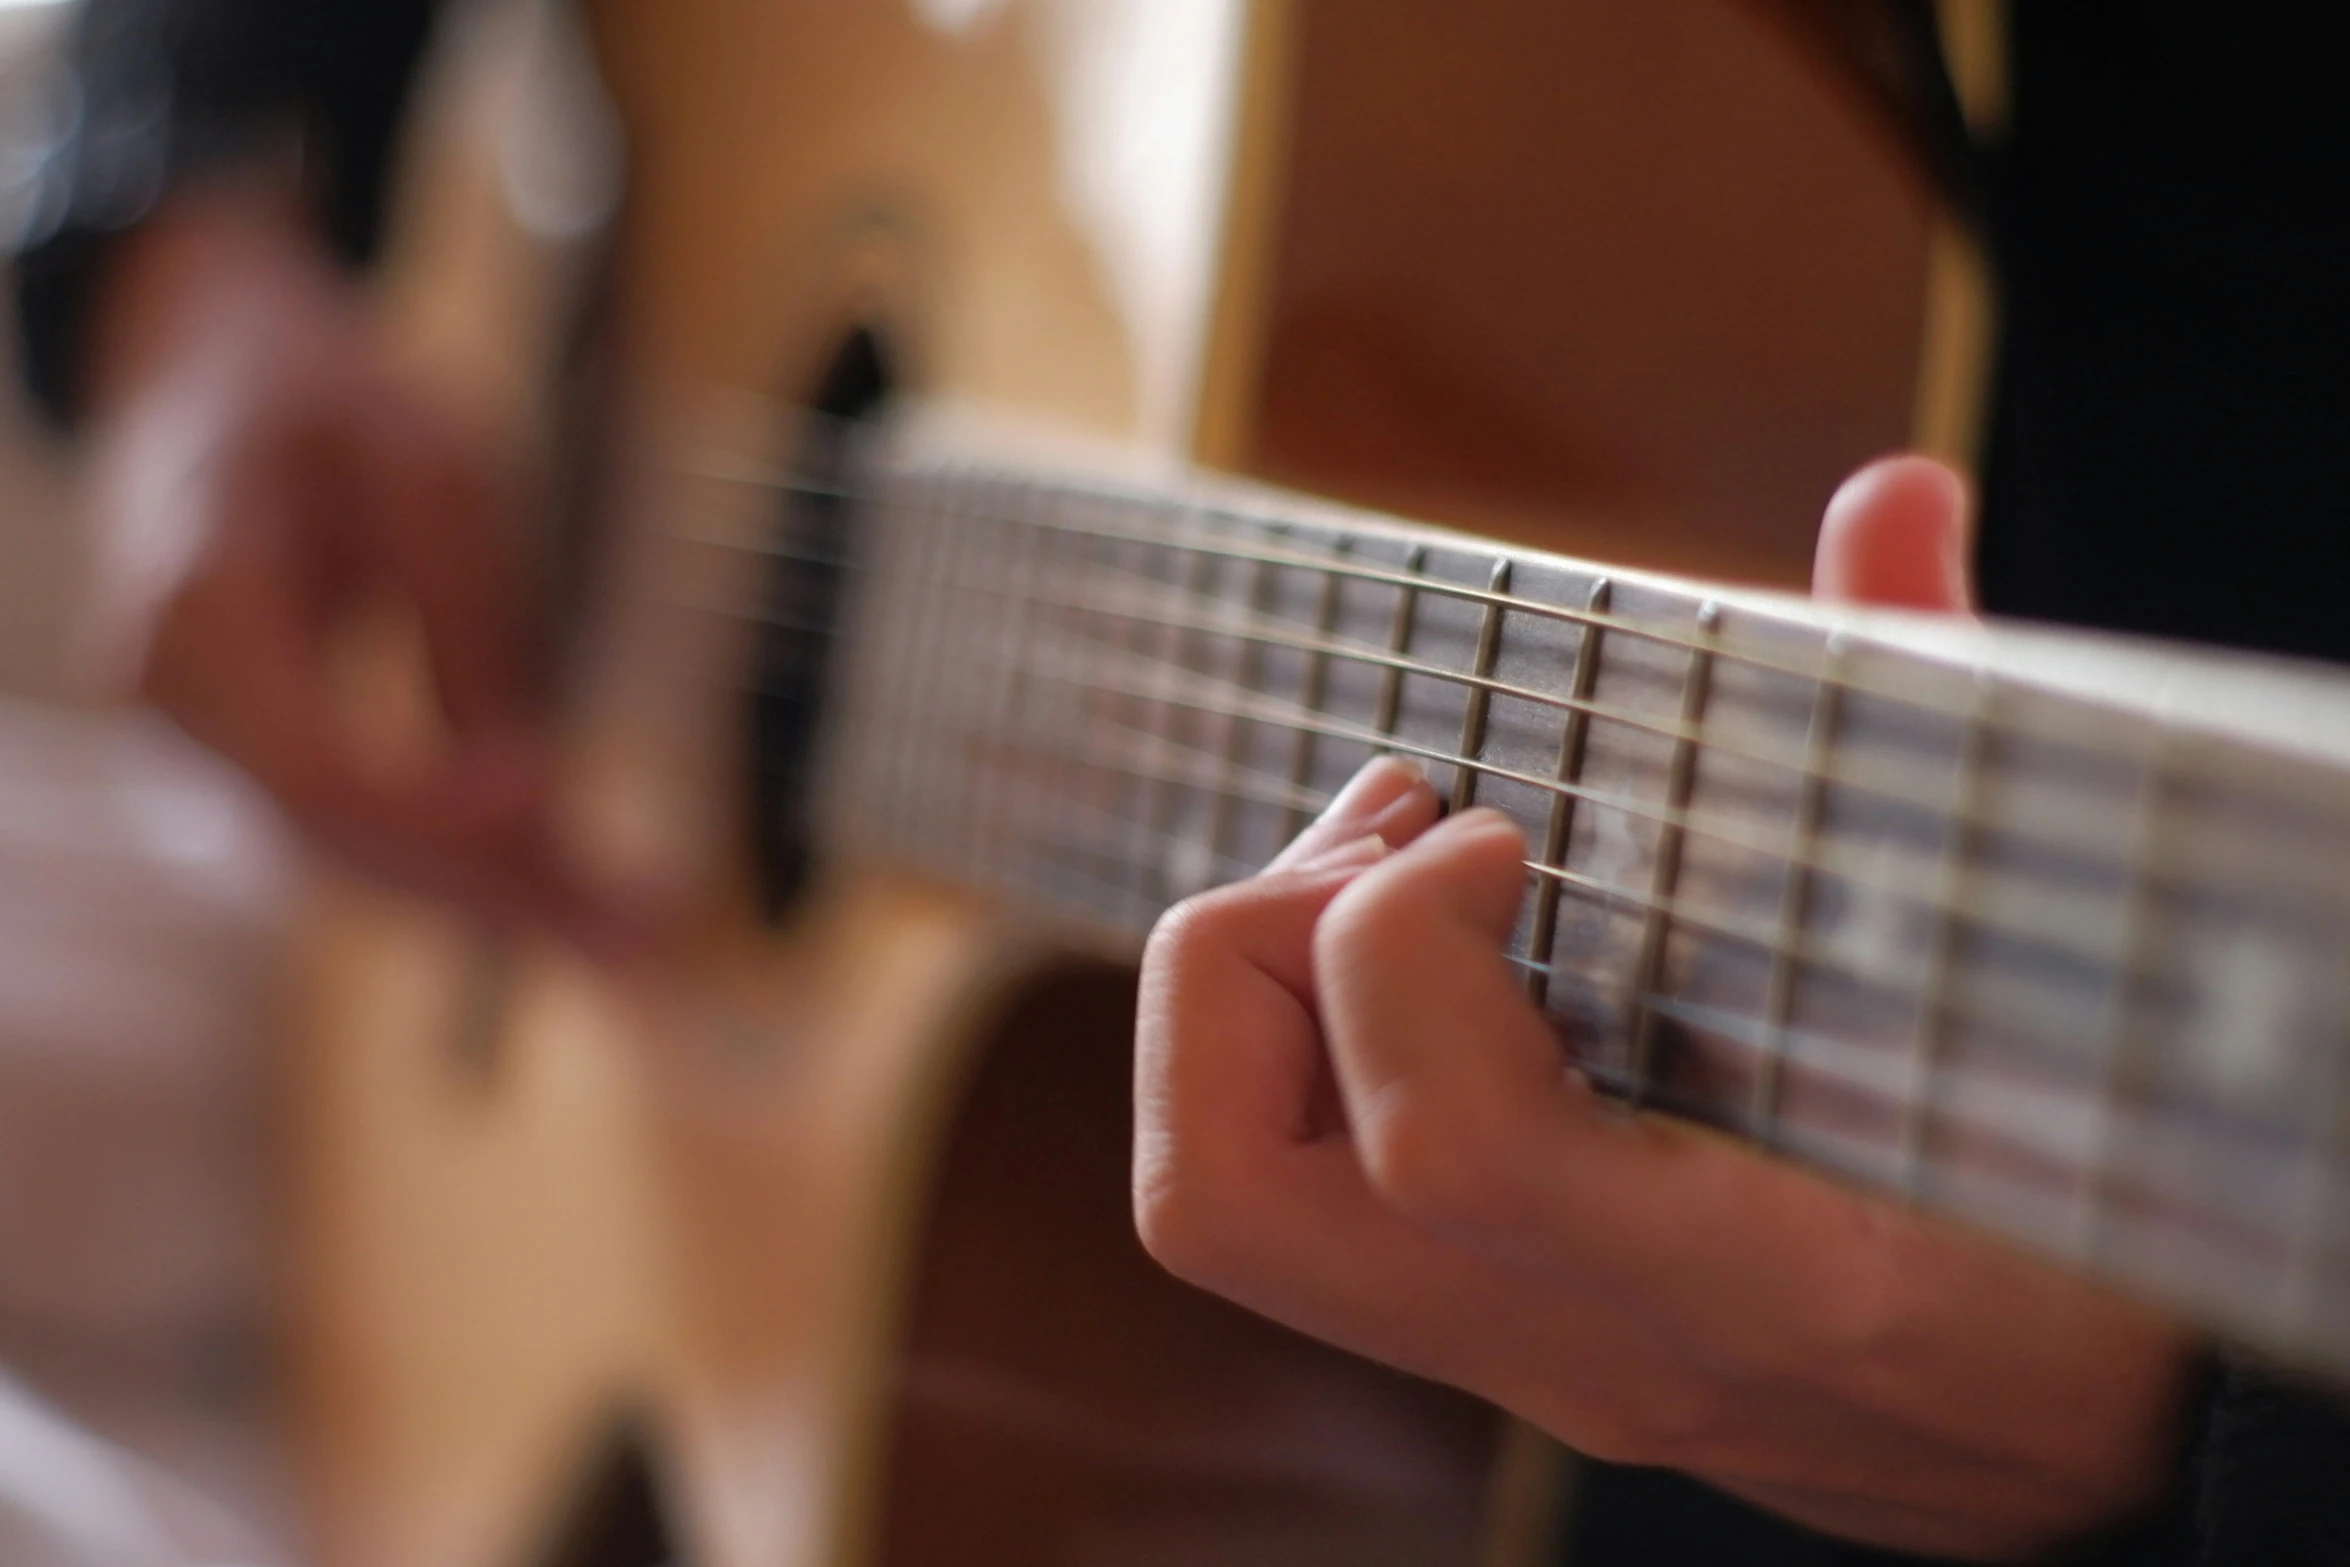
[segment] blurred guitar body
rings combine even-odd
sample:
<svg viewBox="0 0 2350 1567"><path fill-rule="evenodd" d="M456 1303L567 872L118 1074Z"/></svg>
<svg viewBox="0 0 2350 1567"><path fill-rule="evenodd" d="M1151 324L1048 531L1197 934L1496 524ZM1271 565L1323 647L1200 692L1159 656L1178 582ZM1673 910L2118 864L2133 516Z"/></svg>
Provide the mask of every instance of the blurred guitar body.
<svg viewBox="0 0 2350 1567"><path fill-rule="evenodd" d="M576 662L579 827L586 852L690 893L704 933L683 972L623 988L556 952L492 946L440 914L349 884L323 888L303 946L286 1069L291 1182L282 1256L293 1430L315 1550L334 1567L527 1564L1461 1563L1533 1560L1554 1524L1557 1466L1483 1406L1304 1341L1163 1278L1137 1248L1126 1211L1128 952L1082 949L948 884L838 867L762 895L739 640L685 635L637 601L667 577L660 534L694 507L643 448L778 451L806 437L781 408L856 381L837 413L861 412L876 376L899 398L991 411L1597 557L1793 584L1832 479L1909 429L1928 239L1901 156L1776 33L1734 8L1245 0L609 0L583 18L626 141L626 196L615 211L575 104L550 149L528 129L569 81L546 16L494 8L471 20L418 143L407 242L385 281L386 308L454 394L544 452L557 444L546 386L584 233L615 224L600 321L597 574Z"/></svg>

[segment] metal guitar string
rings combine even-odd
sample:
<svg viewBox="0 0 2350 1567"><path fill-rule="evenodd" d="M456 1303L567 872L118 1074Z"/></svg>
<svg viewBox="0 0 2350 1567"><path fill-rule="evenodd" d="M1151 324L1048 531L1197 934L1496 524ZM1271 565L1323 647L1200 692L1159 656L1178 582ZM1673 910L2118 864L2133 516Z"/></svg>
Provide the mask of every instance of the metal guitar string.
<svg viewBox="0 0 2350 1567"><path fill-rule="evenodd" d="M1808 736L1800 757L1718 739L1700 722L1678 722L1592 699L1588 691L1546 692L1492 677L1488 669L1461 672L1334 633L1323 608L1312 631L1265 613L1253 596L1245 610L1203 596L1199 562L1222 558L1264 572L1284 567L1397 589L1404 603L1421 594L1452 597L1496 615L1524 613L1812 680L1827 707L1848 691L1956 717L1949 705L1853 678L1830 658L1815 668L1724 648L1594 608L1581 611L1343 559L1189 534L1163 535L1106 525L1039 508L1018 515L973 507L964 495L954 510L955 523L1143 547L1196 563L1189 589L1100 560L1055 568L1055 584L1082 581L1101 590L1083 598L1034 583L952 577L944 567L930 586L953 594L1089 619L1106 629L1099 637L1068 623L1052 626L1059 661L988 662L991 672L1072 685L1149 704L1401 752L1475 776L1501 778L1566 804L1588 803L1784 860L1790 900L1813 878L1869 887L1963 920L1980 918L1942 888L1927 896L1914 878L1870 882L1803 845L1817 836L1798 825L1794 845L1768 844L1708 815L1482 762L1472 744L1448 750L1339 720L1174 658L1151 658L1136 638L1149 632L1284 648L1315 661L1346 660L1377 669L1388 679L1412 675L1556 709L1574 722L1616 723L1680 745L1727 752L1792 772L1805 796L1831 784L1948 817L1961 805L1964 833L1979 819L1973 805L1870 777L1833 775L1823 767L1822 730ZM1278 778L1143 727L1111 724L1096 713L1082 724L1084 749L1049 751L1034 737L992 739L996 758L1021 755L1055 764L1117 770L1158 790L1170 786L1268 804L1297 821L1326 802L1324 792L1302 786L1303 764ZM1810 1079L1834 1079L1871 1098L1908 1106L1901 1061L1787 1024L1784 995L1759 1019L1706 1019L1701 1026L1762 1061L1750 1120L1758 1134L1777 1138L1776 1074L1790 1066ZM1800 914L1765 924L1676 897L1603 882L1542 858L1525 863L1534 879L1756 948L1773 959L1775 974L1842 967L1850 978L1883 987L1883 976L1859 972L1838 953L1802 934ZM2089 1092L2079 1106L2052 1105L2044 1091L2036 1096L2037 1116L2019 1114L2022 1093L1963 1067L1935 1088L1934 1124L1998 1137L2068 1165L2085 1142L2070 1126L2100 1113ZM1115 909L1132 903L1139 869L1163 884L1176 851L1202 852L1162 826L1108 815L1105 843L1141 831L1171 852L1137 858L1060 837L1076 802L1031 789L1024 804L1049 818L1025 845L1028 853L1099 860L1098 874L1063 866L1095 886L1093 901ZM804 483L737 466L694 465L687 475L837 501L867 498L862 486ZM858 563L763 539L751 542L677 529L684 541L800 564L853 572ZM811 636L838 637L843 626L729 606L682 603L678 607L745 618ZM2108 1126L2093 1181L2099 1207L2126 1195L2117 1178L2123 1140ZM1666 1108L1702 1109L1673 1088L1635 1079L1609 1086L1636 1093L1645 1088ZM1255 869L1209 845L1204 849L1216 880ZM1932 996L1929 1010L1983 1011L1983 996ZM2246 1220L2269 1236L2267 1209L2229 1203ZM1507 960L1529 975L1550 976L1549 964L1512 954ZM1638 1005L1669 1013L1681 1003L1647 990ZM2113 981L2125 991L2144 979L2133 966ZM2111 967L2106 957L2074 948L2072 958ZM2018 1024L2013 995L1996 1020ZM1138 677L1120 683L1097 657ZM1213 524L1218 514L1187 513L1194 525ZM1264 526L1237 513L1225 523ZM957 552L978 553L967 536ZM2025 1007L2022 1029L2037 1033Z"/></svg>

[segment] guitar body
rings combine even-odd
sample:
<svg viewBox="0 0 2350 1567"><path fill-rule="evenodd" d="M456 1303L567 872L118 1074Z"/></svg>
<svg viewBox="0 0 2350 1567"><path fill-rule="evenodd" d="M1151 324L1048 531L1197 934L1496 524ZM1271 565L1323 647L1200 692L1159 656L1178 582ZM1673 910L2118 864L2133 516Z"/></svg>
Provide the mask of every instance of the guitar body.
<svg viewBox="0 0 2350 1567"><path fill-rule="evenodd" d="M576 827L584 855L701 910L691 954L672 971L614 980L557 952L492 944L440 914L351 884L321 887L294 990L286 1314L298 1471L321 1558L337 1567L732 1564L1495 1562L1532 1559L1549 1537L1559 1467L1484 1406L1306 1341L1171 1281L1143 1257L1126 1210L1131 951L1086 950L947 884L832 865L771 920L754 885L742 678L756 650L741 628L677 613L742 567L678 547L677 525L754 527L767 501L610 458L577 729ZM1685 36L1485 0L1432 32L1411 5L610 0L586 19L629 149L601 361L623 366L607 427L780 461L808 434L783 408L813 396L861 332L902 399L1023 419L1585 549L1795 581L1827 482L1904 432L1915 365L1924 230L1897 160L1736 12L1695 5ZM444 89L385 306L451 392L546 450L557 422L532 370L556 357L577 245L518 225L503 147L548 58L544 16L489 14ZM1636 261L1670 235L1635 235L1550 297L1538 274L1577 229L1573 201L1531 198L1581 112L1637 124L1622 98L1577 101L1526 60L1612 38L1618 50L1666 51L1725 146L1770 126L1787 167L1835 167L1772 243L1761 210L1651 209L1699 254L1761 256L1778 290L1764 309L1714 296L1703 265L1670 289ZM1737 339L1713 396L1627 381L1645 322L1697 310ZM1411 224L1412 202L1449 199L1439 115L1480 96L1492 114L1460 120L1454 156L1492 201ZM1432 41L1448 51L1398 124L1365 110ZM1484 224L1452 286L1433 274L1435 222ZM1735 425L1755 455L1743 472L1674 463ZM1708 181L1686 144L1658 167ZM1771 261L1831 254L1845 277Z"/></svg>

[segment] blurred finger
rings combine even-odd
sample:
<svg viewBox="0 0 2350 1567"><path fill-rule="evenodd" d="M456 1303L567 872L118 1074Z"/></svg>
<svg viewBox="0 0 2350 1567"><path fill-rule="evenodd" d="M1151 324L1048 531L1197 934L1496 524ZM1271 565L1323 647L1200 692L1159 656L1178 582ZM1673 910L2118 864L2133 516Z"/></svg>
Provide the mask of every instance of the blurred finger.
<svg viewBox="0 0 2350 1567"><path fill-rule="evenodd" d="M512 500L460 429L398 388L361 385L350 394L362 401L348 430L379 562L418 615L444 711L453 731L465 737L536 725L523 578L515 547Z"/></svg>
<svg viewBox="0 0 2350 1567"><path fill-rule="evenodd" d="M223 533L211 557L187 580L156 626L142 684L147 695L199 740L239 762L304 826L361 867L418 890L449 897L500 923L551 928L602 958L632 949L637 926L566 870L549 829L553 768L546 746L521 733L503 732L456 745L419 772L386 779L365 765L341 723L341 704L301 574L277 527L249 526ZM274 506L266 491L251 491L248 507Z"/></svg>
<svg viewBox="0 0 2350 1567"><path fill-rule="evenodd" d="M1910 454L1881 459L1860 469L1839 488L1827 506L1816 550L1813 580L1814 596L1831 601L1943 612L1969 612L1973 607L1970 504L1966 483L1953 469L1931 458Z"/></svg>

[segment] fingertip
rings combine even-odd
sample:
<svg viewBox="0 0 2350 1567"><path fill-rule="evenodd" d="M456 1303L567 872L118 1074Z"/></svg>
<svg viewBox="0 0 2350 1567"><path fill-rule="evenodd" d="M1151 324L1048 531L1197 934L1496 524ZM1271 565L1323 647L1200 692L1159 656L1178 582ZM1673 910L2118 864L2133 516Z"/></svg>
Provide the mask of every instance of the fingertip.
<svg viewBox="0 0 2350 1567"><path fill-rule="evenodd" d="M1409 844L1359 872L1334 900L1332 915L1317 936L1338 948L1383 951L1391 944L1409 945L1425 939L1434 922L1468 926L1480 942L1501 940L1515 919L1523 883L1526 843L1518 825L1501 811L1479 807L1448 818Z"/></svg>
<svg viewBox="0 0 2350 1567"><path fill-rule="evenodd" d="M1878 459L1859 469L1838 488L1826 507L1815 555L1814 594L1826 600L1946 612L1965 611L1972 603L1968 550L1972 503L1967 481L1949 465L1919 454L1905 453Z"/></svg>
<svg viewBox="0 0 2350 1567"><path fill-rule="evenodd" d="M1477 807L1453 815L1431 828L1414 846L1422 856L1454 864L1465 870L1491 874L1506 870L1512 877L1522 870L1528 847L1524 831L1509 815L1493 807Z"/></svg>
<svg viewBox="0 0 2350 1567"><path fill-rule="evenodd" d="M1391 847L1412 841L1438 818L1441 803L1421 770L1411 762L1391 754L1377 755L1355 774L1307 828L1273 860L1271 868L1290 869L1367 836L1376 836Z"/></svg>
<svg viewBox="0 0 2350 1567"><path fill-rule="evenodd" d="M1525 840L1523 831L1515 820L1502 810L1489 806L1476 806L1451 815L1428 834L1428 838L1451 847L1464 849L1471 845L1510 843L1522 848Z"/></svg>

